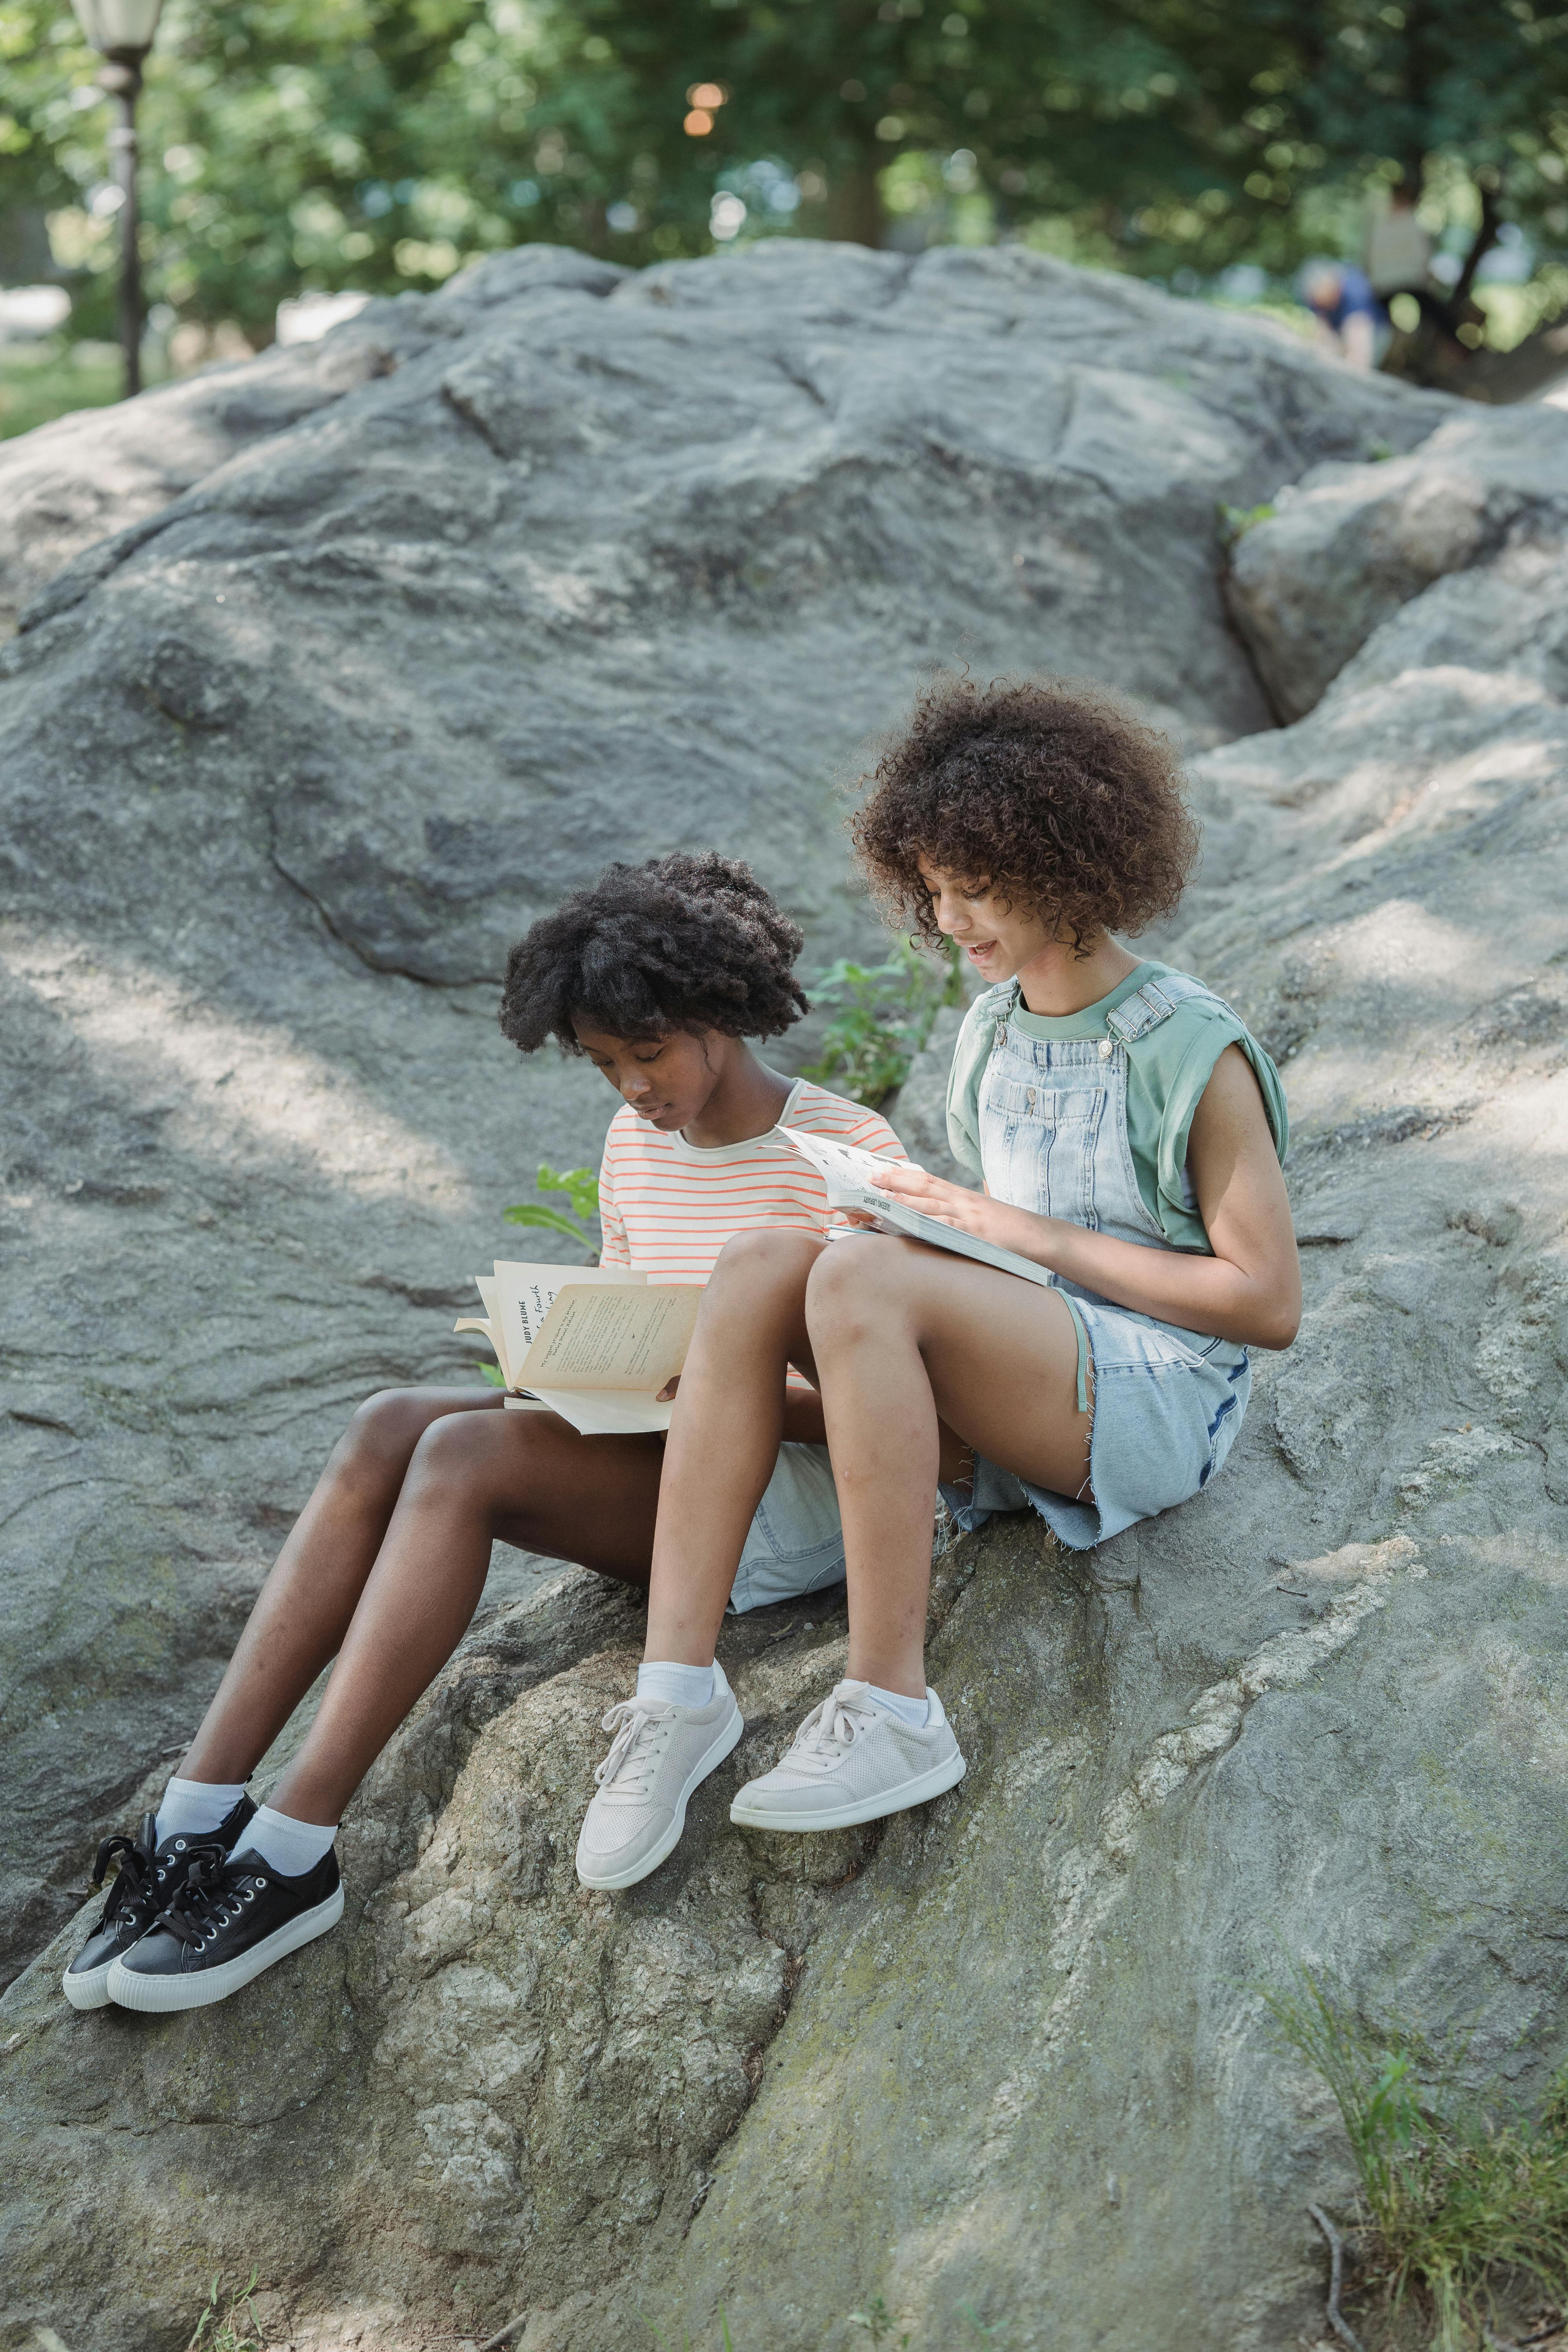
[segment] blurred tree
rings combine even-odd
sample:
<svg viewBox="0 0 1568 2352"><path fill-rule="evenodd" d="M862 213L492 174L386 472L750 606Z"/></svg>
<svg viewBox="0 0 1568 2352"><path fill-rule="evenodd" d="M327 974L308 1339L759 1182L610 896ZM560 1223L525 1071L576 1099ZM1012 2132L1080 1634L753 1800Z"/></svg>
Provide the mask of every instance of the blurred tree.
<svg viewBox="0 0 1568 2352"><path fill-rule="evenodd" d="M1568 245L1568 17L1523 0L1258 0L1248 13L1275 52L1250 78L1250 97L1238 120L1258 151L1244 189L1259 205L1299 209L1303 190L1334 184L1395 184L1436 194L1452 211L1457 192L1470 234L1457 292L1464 296L1506 218L1532 228L1547 247Z"/></svg>
<svg viewBox="0 0 1568 2352"><path fill-rule="evenodd" d="M1552 244L1568 242L1568 17L1538 16L1529 0L169 0L143 105L148 292L192 320L237 320L254 342L268 339L279 299L306 288L428 289L473 254L547 237L637 262L708 249L715 232L885 236L889 201L915 235L1016 232L1065 253L1170 278L1245 259L1285 270L1312 245L1350 243L1363 188L1423 170L1435 196L1452 184L1474 215L1476 261L1503 215L1521 217ZM113 246L95 67L62 0L0 0L0 211L41 205L51 212L57 252L84 287L83 322Z"/></svg>

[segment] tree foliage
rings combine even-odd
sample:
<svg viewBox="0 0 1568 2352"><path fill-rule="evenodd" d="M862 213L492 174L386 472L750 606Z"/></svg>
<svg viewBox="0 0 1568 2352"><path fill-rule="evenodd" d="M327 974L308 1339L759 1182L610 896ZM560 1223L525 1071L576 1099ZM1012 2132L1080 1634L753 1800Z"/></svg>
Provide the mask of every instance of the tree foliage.
<svg viewBox="0 0 1568 2352"><path fill-rule="evenodd" d="M999 227L1081 256L1161 275L1250 257L1284 268L1311 243L1332 241L1366 184L1419 173L1487 234L1505 215L1568 245L1568 20L1529 0L169 0L142 105L148 292L193 320L234 319L263 341L279 299L304 289L431 287L469 256L543 236L639 261L708 249L714 221L744 232L883 236L891 212L936 212L939 233ZM0 205L47 207L61 259L89 285L113 263L114 223L104 194L106 117L90 56L61 0L0 0ZM721 102L694 110L691 91L716 85Z"/></svg>

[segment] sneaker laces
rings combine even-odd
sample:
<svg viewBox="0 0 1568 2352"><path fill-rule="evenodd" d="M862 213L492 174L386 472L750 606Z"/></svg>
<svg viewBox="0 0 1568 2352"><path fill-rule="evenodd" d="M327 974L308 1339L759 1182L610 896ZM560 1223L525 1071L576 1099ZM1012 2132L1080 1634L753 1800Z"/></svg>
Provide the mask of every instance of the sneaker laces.
<svg viewBox="0 0 1568 2352"><path fill-rule="evenodd" d="M254 1898L254 1886L265 1885L265 1877L253 1870L233 1868L227 1850L216 1843L192 1845L182 1878L156 1923L187 1945L215 1939L219 1930L239 1916L239 1905Z"/></svg>
<svg viewBox="0 0 1568 2352"><path fill-rule="evenodd" d="M620 1801L645 1801L650 1794L652 1779L661 1750L660 1733L676 1719L676 1710L669 1702L634 1697L611 1708L602 1719L602 1729L615 1733L609 1752L595 1770L595 1785L605 1797Z"/></svg>
<svg viewBox="0 0 1568 2352"><path fill-rule="evenodd" d="M100 1929L121 1907L131 1908L147 1895L153 1885L154 1856L140 1840L121 1833L107 1838L99 1845L90 1883L95 1889L102 1885L111 1862L118 1864L118 1872L100 1923Z"/></svg>
<svg viewBox="0 0 1568 2352"><path fill-rule="evenodd" d="M826 1773L838 1767L855 1740L875 1726L876 1711L857 1695L845 1696L842 1686L837 1688L808 1716L797 1732L788 1754L790 1762L805 1770Z"/></svg>

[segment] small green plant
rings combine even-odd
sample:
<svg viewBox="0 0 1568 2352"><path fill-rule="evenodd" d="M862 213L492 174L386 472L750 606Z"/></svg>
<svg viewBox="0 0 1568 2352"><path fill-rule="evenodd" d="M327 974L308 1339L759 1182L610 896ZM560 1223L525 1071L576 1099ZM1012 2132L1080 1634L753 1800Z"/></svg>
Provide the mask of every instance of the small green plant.
<svg viewBox="0 0 1568 2352"><path fill-rule="evenodd" d="M1223 549L1229 551L1254 527L1273 518L1277 509L1271 502L1263 502L1248 509L1221 502L1216 509L1218 536Z"/></svg>
<svg viewBox="0 0 1568 2352"><path fill-rule="evenodd" d="M893 2332L895 2323L883 2296L879 2294L870 2303L866 2310L847 2315L848 2324L866 2332L873 2347L879 2347L888 2342L893 2342L900 2348L908 2347L910 2339L908 2330L894 2338Z"/></svg>
<svg viewBox="0 0 1568 2352"><path fill-rule="evenodd" d="M816 974L810 991L818 1003L837 1009L825 1029L819 1058L803 1069L802 1075L873 1108L904 1082L912 1056L925 1045L939 1009L963 1002L961 967L952 952L934 957L902 940L886 961L871 967L843 959Z"/></svg>
<svg viewBox="0 0 1568 2352"><path fill-rule="evenodd" d="M595 1171L585 1167L562 1172L542 1162L535 1177L538 1191L563 1194L570 1203L570 1216L542 1202L510 1205L501 1213L507 1223L561 1233L587 1252L585 1263L597 1265L599 1251L592 1227L598 1215L598 1182ZM505 1388L505 1379L498 1364L482 1363L476 1366L482 1379L494 1388Z"/></svg>
<svg viewBox="0 0 1568 2352"><path fill-rule="evenodd" d="M1295 1962L1286 1987L1258 1988L1282 2039L1320 2074L1340 2107L1359 2177L1363 2217L1373 2242L1372 2271L1381 2274L1394 2314L1414 2290L1429 2303L1436 2326L1434 2352L1458 2352L1490 2340L1490 2293L1500 2273L1528 2274L1555 2302L1568 2296L1568 2067L1556 2076L1539 2120L1516 2113L1500 2121L1486 2116L1457 2088L1458 2058L1435 2052L1418 2035L1389 2026L1370 2030L1301 1963Z"/></svg>
<svg viewBox="0 0 1568 2352"><path fill-rule="evenodd" d="M187 2352L266 2352L265 2339L250 2302L259 2274L254 2269L244 2291L226 2298L217 2275L213 2278L207 2305L199 2317L187 2347Z"/></svg>
<svg viewBox="0 0 1568 2352"><path fill-rule="evenodd" d="M595 1171L585 1167L562 1172L542 1162L536 1172L536 1190L563 1195L570 1203L570 1215L543 1203L528 1203L510 1206L502 1211L504 1221L514 1224L553 1231L563 1234L588 1251L587 1264L598 1263L598 1244L591 1229L598 1215L598 1182Z"/></svg>

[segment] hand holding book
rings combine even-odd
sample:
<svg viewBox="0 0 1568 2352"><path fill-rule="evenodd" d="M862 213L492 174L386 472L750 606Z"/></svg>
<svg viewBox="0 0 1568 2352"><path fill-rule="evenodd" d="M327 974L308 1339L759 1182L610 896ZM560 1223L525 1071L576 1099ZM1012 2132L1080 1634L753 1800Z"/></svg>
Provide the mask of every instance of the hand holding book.
<svg viewBox="0 0 1568 2352"><path fill-rule="evenodd" d="M1000 1204L905 1163L896 1162L801 1130L780 1129L778 1134L819 1170L826 1179L828 1207L876 1230L917 1239L1047 1286L1056 1279L1047 1266L988 1239L983 1227L994 1224ZM1048 1221L1032 1218L1031 1223L1044 1226Z"/></svg>
<svg viewBox="0 0 1568 2352"><path fill-rule="evenodd" d="M991 1239L997 1205L984 1192L952 1183L912 1163L883 1162L878 1182L896 1201L954 1229L981 1239Z"/></svg>

